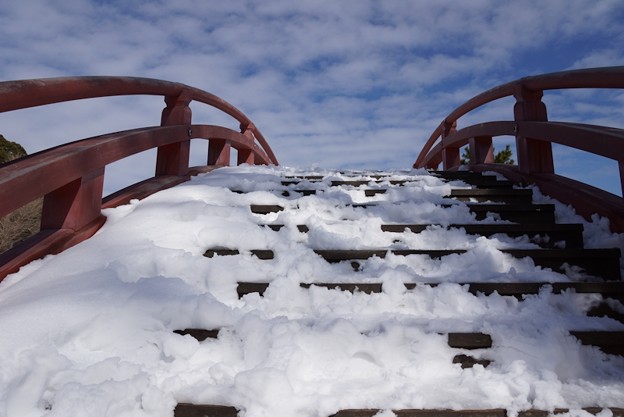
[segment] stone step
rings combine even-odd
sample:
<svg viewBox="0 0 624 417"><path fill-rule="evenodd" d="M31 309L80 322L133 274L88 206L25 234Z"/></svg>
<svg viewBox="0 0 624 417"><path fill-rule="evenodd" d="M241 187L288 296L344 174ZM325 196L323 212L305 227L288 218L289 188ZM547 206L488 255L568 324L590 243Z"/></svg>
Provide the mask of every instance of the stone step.
<svg viewBox="0 0 624 417"><path fill-rule="evenodd" d="M496 292L500 295L521 298L526 295L538 294L540 290L546 287L552 288L552 292L558 294L571 289L577 293L592 293L599 294L606 298L612 298L618 300L624 299L624 281L611 281L609 282L559 282L555 283L539 282L510 283L504 282L479 282L457 283L457 285L468 286L468 291L476 295L480 293L487 295ZM352 292L358 291L369 294L382 292L382 282L370 282L368 283L301 283L300 286L307 289L313 286ZM253 293L263 295L270 283L252 282L239 282L237 288L239 297ZM405 283L406 290L411 290L419 286L437 287L439 283Z"/></svg>
<svg viewBox="0 0 624 417"><path fill-rule="evenodd" d="M524 223L541 224L554 223L555 219L554 214L554 205L550 204L525 204L521 205L501 204L466 203L471 212L475 213L477 220L482 220L486 218L488 212L496 214L503 220L519 223ZM266 214L280 212L284 210L284 206L278 205L251 204L250 207L251 212L255 214ZM358 204L346 205L345 207L367 208L372 207L379 206L379 203L367 203L363 204ZM447 209L450 205L440 206Z"/></svg>
<svg viewBox="0 0 624 417"><path fill-rule="evenodd" d="M480 203L482 204L466 203L470 211L475 214L477 220L483 220L487 217L487 213L493 213L498 215L503 220L519 223L546 224L555 222L554 209L554 205L550 204L528 204L524 205L498 204L494 204Z"/></svg>
<svg viewBox="0 0 624 417"><path fill-rule="evenodd" d="M501 249L500 251L517 258L530 257L536 265L565 273L563 265L567 264L582 268L586 274L602 278L606 280L620 280L620 249ZM313 251L328 262L333 263L344 261L355 261L351 263L355 270L359 270L360 265L357 261L364 260L374 257L385 258L388 253L398 256L421 255L433 258L440 258L450 255L467 253L464 249L441 250L431 249L370 249L348 250L318 249ZM208 248L203 255L206 257L239 255L240 253L237 249L221 248ZM274 259L275 255L272 250L258 249L248 251L258 258L264 260Z"/></svg>
<svg viewBox="0 0 624 417"><path fill-rule="evenodd" d="M605 353L615 355L624 356L624 331L571 331L570 333L580 341L583 345L596 346Z"/></svg>
<svg viewBox="0 0 624 417"><path fill-rule="evenodd" d="M507 411L503 409L480 409L466 410L424 409L402 409L400 410L392 410L397 417L508 417ZM346 409L338 412L328 417L372 417L383 410L377 409ZM551 413L550 411L531 409L517 412L518 417L548 417ZM603 407L587 407L582 409L590 414L597 415L603 411ZM624 417L624 408L610 408L613 417ZM568 409L555 409L553 414L563 414L568 412Z"/></svg>
<svg viewBox="0 0 624 417"><path fill-rule="evenodd" d="M471 188L469 189L453 189L446 198L453 198L462 201L475 201L486 202L488 201L503 202L510 204L531 204L532 200L532 191L527 189L485 188ZM373 197L387 192L387 188L364 189L365 197ZM293 189L292 192L301 193L305 195L313 195L317 190L297 189ZM287 191L285 195L290 195Z"/></svg>
<svg viewBox="0 0 624 417"><path fill-rule="evenodd" d="M488 237L497 234L503 234L513 237L527 236L531 238L536 238L541 246L548 247L554 247L558 242L562 242L566 248L583 248L583 225L579 224L527 224L493 223L481 223L479 224L452 224L445 227L447 229L463 229L469 234L484 236ZM380 229L385 232L398 233L402 233L408 230L413 233L420 233L424 231L429 227L434 226L429 224L383 224ZM285 227L283 224L262 224L261 226L277 231ZM302 233L308 233L310 228L306 225L296 225L298 231Z"/></svg>
<svg viewBox="0 0 624 417"><path fill-rule="evenodd" d="M434 409L399 409L391 411L398 417L508 417L506 409L482 409L460 410ZM181 403L176 406L174 413L174 417L237 417L239 410L233 406L213 405L208 405ZM378 409L343 409L328 417L373 417L384 410ZM517 417L547 417L552 414L556 415L568 413L568 409L557 408L552 411L534 409L519 411ZM624 408L592 407L586 407L582 409L589 414L597 415L605 410L611 413L612 417L624 417Z"/></svg>
<svg viewBox="0 0 624 417"><path fill-rule="evenodd" d="M564 272L561 266L565 263L583 268L587 274L609 280L620 280L620 249L504 249L500 251L517 258L530 257L536 265ZM423 250L407 249L403 250L397 249L368 249L364 250L314 250L328 262L354 261L367 259L376 256L383 259L389 253L399 256L418 255L424 255L433 258L440 258L448 255L465 253L467 250Z"/></svg>
<svg viewBox="0 0 624 417"><path fill-rule="evenodd" d="M584 345L597 347L607 354L624 356L624 331L582 331L572 330L568 332L580 341ZM492 347L492 337L488 334L477 332L449 332L447 335L447 343L449 347L459 349L473 350L478 349L487 349ZM214 339L218 337L219 329L205 329L189 328L191 329L175 330L174 333L184 336L189 335L200 342L209 339Z"/></svg>
<svg viewBox="0 0 624 417"><path fill-rule="evenodd" d="M447 335L447 340L449 347L461 349L473 349L488 348L492 346L492 340L489 335L481 333L448 332ZM219 329L211 329L185 328L187 329L174 330L174 333L184 336L184 335L188 335L201 342L208 339L218 339Z"/></svg>
<svg viewBox="0 0 624 417"><path fill-rule="evenodd" d="M204 256L208 258L212 258L215 256L229 256L240 255L240 251L237 249L224 248L218 247L220 248L210 248L205 251ZM262 260L267 260L274 259L274 254L272 250L263 250L250 250L249 252L253 255Z"/></svg>
<svg viewBox="0 0 624 417"><path fill-rule="evenodd" d="M500 202L504 202L508 204L531 204L533 195L532 190L526 189L521 189L505 188L501 189L491 188L478 188L476 189L452 189L449 197L462 201L471 201L475 200L481 202L491 201Z"/></svg>
<svg viewBox="0 0 624 417"><path fill-rule="evenodd" d="M447 198L453 198L462 201L475 201L484 202L489 201L502 202L510 204L531 204L532 200L532 191L527 189L497 188L473 188L471 189L453 189ZM319 191L314 189L307 189L295 188L290 190L282 191L281 195L287 197L297 194L304 196L314 195ZM365 189L363 190L366 197L374 197L374 196L387 193L388 188L376 188L372 189Z"/></svg>
<svg viewBox="0 0 624 417"><path fill-rule="evenodd" d="M514 185L509 181L500 181L495 179L485 178L469 178L463 181L463 182L479 189L485 189L489 188L498 189L510 189ZM357 180L335 180L330 182L330 185L335 187L340 186L352 186L356 187L373 184L378 184L386 181L380 180L373 180L359 179ZM390 184L401 186L408 182L408 180L389 180Z"/></svg>
<svg viewBox="0 0 624 417"><path fill-rule="evenodd" d="M619 322L624 323L624 315L621 311L616 311L610 303L604 301L593 307L588 310L587 315L591 317L608 317ZM620 295L619 297L611 297L616 299L622 303L624 303L624 296ZM620 306L620 310L623 311L622 304Z"/></svg>
<svg viewBox="0 0 624 417"><path fill-rule="evenodd" d="M187 329L174 330L174 333L184 336L185 335L189 335L195 339L199 341L203 341L207 339L216 339L219 333L219 329L212 329L190 328L185 328Z"/></svg>
<svg viewBox="0 0 624 417"><path fill-rule="evenodd" d="M539 237L548 239L541 239L544 246L553 246L558 242L564 242L566 248L583 248L583 224L520 224L498 223L482 223L480 224L452 224L446 227L449 229L464 229L467 234L479 235L488 237L497 234L504 234L512 237L529 236L530 238ZM385 224L381 226L382 231L386 232L401 233L408 230L414 233L419 233L425 230L432 225L420 224Z"/></svg>
<svg viewBox="0 0 624 417"><path fill-rule="evenodd" d="M176 405L174 412L174 417L237 417L239 411L236 407L221 405L209 405L182 403Z"/></svg>

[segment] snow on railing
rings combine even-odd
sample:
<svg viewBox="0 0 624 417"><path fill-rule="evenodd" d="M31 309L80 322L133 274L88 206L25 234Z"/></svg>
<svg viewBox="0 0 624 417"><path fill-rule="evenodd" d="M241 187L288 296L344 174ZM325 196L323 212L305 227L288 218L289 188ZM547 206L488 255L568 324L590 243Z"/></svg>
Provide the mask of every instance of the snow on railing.
<svg viewBox="0 0 624 417"><path fill-rule="evenodd" d="M490 89L472 98L454 110L439 124L425 144L413 166L417 168L437 168L441 162L444 169L456 169L461 165L460 148L469 144L470 157L469 166L474 171L497 171L518 183L535 184L546 194L574 206L579 213L588 218L597 213L610 219L611 227L614 231L624 232L624 201L622 197L574 180L555 174L552 150L552 142L618 161L621 186L624 194L624 130L602 126L548 121L546 105L541 101L544 90L588 88L624 89L624 67L608 67L560 72L522 78ZM515 97L514 121L496 121L472 125L457 131L457 122L460 117L492 101L511 96ZM515 136L516 154L519 163L515 166L494 164L492 137L503 136Z"/></svg>
<svg viewBox="0 0 624 417"><path fill-rule="evenodd" d="M207 160L207 167L229 165L231 147L237 149L237 164L278 164L276 157L260 131L245 114L224 100L210 93L183 84L153 79L126 77L71 77L0 82L0 112L4 112L68 101L112 96L151 95L163 96L166 104L162 114L160 127L149 127L108 134L62 145L9 163L0 167L0 218L38 198L44 197L40 232L0 256L0 280L26 263L50 253L57 253L93 235L104 222L100 209L124 203L133 198L139 198L187 180L195 170L189 168L190 139L205 139L209 141ZM152 148L157 148L155 176L102 199L105 170L106 165ZM191 101L207 104L231 116L240 123L240 132L223 127L210 125L192 125Z"/></svg>

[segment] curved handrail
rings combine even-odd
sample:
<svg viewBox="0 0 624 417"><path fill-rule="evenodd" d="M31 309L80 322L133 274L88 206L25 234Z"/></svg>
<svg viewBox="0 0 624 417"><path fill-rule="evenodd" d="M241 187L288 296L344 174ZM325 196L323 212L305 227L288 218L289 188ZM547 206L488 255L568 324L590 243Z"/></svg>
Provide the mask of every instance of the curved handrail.
<svg viewBox="0 0 624 417"><path fill-rule="evenodd" d="M63 145L14 161L2 168L0 179L0 195L11 195L11 198L0 199L0 218L33 200L61 187L76 179L81 178L94 170L146 150L179 142L179 138L190 134L186 126L164 126L134 129L90 138ZM231 142L232 147L243 150L251 149L254 154L254 159L264 164L270 163L269 159L262 149L250 142L249 138L240 133L224 127L211 125L191 125L190 138L218 140L226 140Z"/></svg>
<svg viewBox="0 0 624 417"><path fill-rule="evenodd" d="M459 118L480 107L496 100L518 94L522 90L537 91L561 89L596 88L624 88L624 66L618 67L596 68L567 71L526 77L490 89L470 99L455 109L436 127L423 147L414 164L416 168L425 166L422 162L442 133L446 124L450 125L456 122Z"/></svg>
<svg viewBox="0 0 624 417"><path fill-rule="evenodd" d="M519 134L536 139L564 145L595 154L609 159L613 159L620 163L624 163L624 153L613 152L622 146L624 139L624 130L594 125L563 122L496 121L483 123L464 128L444 138L439 147L440 151L443 147L462 147L469 144L469 138L480 137L511 136ZM430 153L425 156L422 166L427 166L436 157L436 153ZM592 136L592 141L585 141L588 136Z"/></svg>
<svg viewBox="0 0 624 417"><path fill-rule="evenodd" d="M81 77L64 77L0 82L0 113L10 111L50 104L84 99L117 96L140 95L156 95L166 97L182 97L189 101L197 101L211 106L222 111L237 120L243 129L250 128L260 144L270 158L272 164L278 164L276 157L260 131L243 112L221 98L208 92L180 83L148 78L134 77L104 76L85 76Z"/></svg>
<svg viewBox="0 0 624 417"><path fill-rule="evenodd" d="M424 145L413 166L417 168L435 168L442 162L445 169L454 169L460 165L459 149L469 143L471 156L470 167L474 171L491 170L500 172L517 182L535 183L552 196L572 205L587 218L596 212L609 218L613 231L624 231L624 201L621 197L576 181L555 174L552 156L552 142L612 159L619 164L621 184L624 194L624 130L602 126L548 121L546 106L541 100L544 90L588 88L624 88L624 67L611 67L569 71L526 77L490 89L472 98L454 110L438 125ZM517 100L514 106L514 121L497 121L477 124L456 130L458 118L488 103L511 95ZM518 165L513 167L493 165L492 138L497 136L515 136Z"/></svg>
<svg viewBox="0 0 624 417"><path fill-rule="evenodd" d="M101 209L126 202L133 198L142 197L187 180L191 171L188 165L191 139L207 139L209 143L206 171L214 166L229 165L231 148L238 150L238 163L267 164L278 164L274 154L259 130L245 114L224 100L210 93L183 84L144 78L112 77L74 77L0 82L0 113L49 104L89 98L132 95L159 95L165 98L166 108L162 111L162 126L148 127L107 134L61 145L0 166L0 218L37 198L44 197L40 232L12 249L0 255L0 280L26 263L50 253L57 253L93 235L104 222ZM106 165L151 148L158 148L155 177L135 184L102 200L104 174ZM189 106L191 100L207 104L228 114L240 123L240 132L222 126L191 124L191 112Z"/></svg>

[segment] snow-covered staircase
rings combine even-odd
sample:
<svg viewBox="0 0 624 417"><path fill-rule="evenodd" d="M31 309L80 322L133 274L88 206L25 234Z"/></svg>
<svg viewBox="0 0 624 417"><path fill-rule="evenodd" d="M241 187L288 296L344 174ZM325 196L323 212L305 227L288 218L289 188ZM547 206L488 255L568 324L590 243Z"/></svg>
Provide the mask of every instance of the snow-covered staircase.
<svg viewBox="0 0 624 417"><path fill-rule="evenodd" d="M229 188L250 203L248 209L266 243L235 230L203 253L208 263L231 268L223 272L236 287L237 301L229 301L255 318L255 328L247 321L202 328L191 327L175 330L180 337L194 338L207 346L234 338L244 347L248 369L260 370L253 385L258 398L241 398L239 402L216 399L200 405L182 400L175 409L175 417L264 415L365 417L376 415L421 416L503 416L518 412L525 416L545 416L550 412L602 412L624 416L624 315L620 249L600 247L586 229L585 245L583 224L573 222L533 189L520 189L495 176L460 172L327 172L319 174L276 169L262 174L255 184L249 178L229 182Z"/></svg>

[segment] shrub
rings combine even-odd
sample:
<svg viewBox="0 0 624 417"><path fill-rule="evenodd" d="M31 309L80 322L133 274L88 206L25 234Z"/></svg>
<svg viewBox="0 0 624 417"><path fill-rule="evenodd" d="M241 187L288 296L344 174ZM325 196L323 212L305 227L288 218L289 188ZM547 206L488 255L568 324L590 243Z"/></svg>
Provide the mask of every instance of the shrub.
<svg viewBox="0 0 624 417"><path fill-rule="evenodd" d="M0 254L39 231L41 218L42 204L42 198L29 203L0 219ZM23 147L17 143L7 140L4 136L0 134L0 165L10 161L28 155ZM1 197L6 199L6 196Z"/></svg>
<svg viewBox="0 0 624 417"><path fill-rule="evenodd" d="M43 198L31 202L0 219L0 253L4 252L12 247L16 244L35 234L40 230L40 224Z"/></svg>
<svg viewBox="0 0 624 417"><path fill-rule="evenodd" d="M23 147L17 143L7 140L4 136L0 134L0 164L2 164L10 161L27 155L27 153Z"/></svg>

